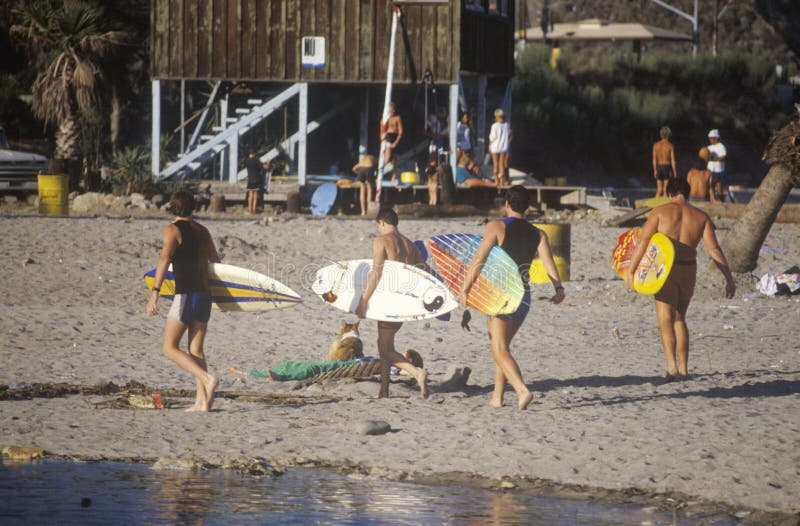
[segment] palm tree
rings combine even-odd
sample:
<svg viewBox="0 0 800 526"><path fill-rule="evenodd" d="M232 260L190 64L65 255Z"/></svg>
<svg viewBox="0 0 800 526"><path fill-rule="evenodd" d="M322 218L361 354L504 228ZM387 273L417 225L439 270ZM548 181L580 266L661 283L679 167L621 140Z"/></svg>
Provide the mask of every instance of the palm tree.
<svg viewBox="0 0 800 526"><path fill-rule="evenodd" d="M107 90L102 65L107 58L126 41L126 32L109 30L101 8L94 4L79 0L37 0L30 2L23 2L21 8L15 11L18 22L11 27L11 35L20 42L32 56L38 73L32 88L33 98L32 109L36 117L57 127L53 169L61 171L66 164L72 172L79 157L80 119L81 114L103 114Z"/></svg>
<svg viewBox="0 0 800 526"><path fill-rule="evenodd" d="M750 272L756 268L760 249L777 215L793 186L800 184L800 107L796 121L774 133L769 142L764 154L764 160L770 167L766 176L746 208L745 212L722 241L722 246L732 271L742 273Z"/></svg>

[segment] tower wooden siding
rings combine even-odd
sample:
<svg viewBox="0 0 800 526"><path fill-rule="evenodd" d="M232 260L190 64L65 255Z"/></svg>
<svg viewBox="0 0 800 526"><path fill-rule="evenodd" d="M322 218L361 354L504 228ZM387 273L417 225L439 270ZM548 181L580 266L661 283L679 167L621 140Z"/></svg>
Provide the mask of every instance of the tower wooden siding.
<svg viewBox="0 0 800 526"><path fill-rule="evenodd" d="M385 81L390 39L392 10L389 0L151 0L151 70L154 79L199 79L309 82L380 83ZM459 70L510 76L513 72L513 13L504 18L463 10L462 0L452 0L446 5L411 5L403 7L411 50L418 80L426 69L431 69L436 82L455 82ZM304 36L325 37L325 65L321 68L304 68L301 64L301 41ZM411 73L401 32L398 26L395 60L395 82L411 83Z"/></svg>

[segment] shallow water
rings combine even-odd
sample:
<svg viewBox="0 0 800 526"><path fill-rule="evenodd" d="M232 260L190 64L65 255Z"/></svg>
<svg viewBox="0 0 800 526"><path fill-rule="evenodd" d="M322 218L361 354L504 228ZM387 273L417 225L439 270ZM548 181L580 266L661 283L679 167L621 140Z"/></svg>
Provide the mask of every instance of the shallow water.
<svg viewBox="0 0 800 526"><path fill-rule="evenodd" d="M13 524L346 524L361 525L394 524L420 525L435 524L475 525L555 525L686 524L683 519L674 520L672 513L647 510L639 506L606 504L594 502L537 497L519 493L507 493L450 485L425 485L373 479L354 478L320 469L293 469L278 477L253 477L219 469L196 473L155 471L144 465L109 462L79 463L46 461L29 464L0 464L0 524Z"/></svg>

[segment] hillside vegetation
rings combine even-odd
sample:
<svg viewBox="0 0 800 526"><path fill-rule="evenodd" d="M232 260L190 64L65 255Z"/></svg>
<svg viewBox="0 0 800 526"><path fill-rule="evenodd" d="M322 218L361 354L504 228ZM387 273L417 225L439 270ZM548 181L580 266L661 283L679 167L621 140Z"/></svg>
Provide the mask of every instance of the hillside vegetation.
<svg viewBox="0 0 800 526"><path fill-rule="evenodd" d="M800 39L800 1L729 2L719 18L718 54L711 56L711 0L700 0L700 53L692 60L690 44L652 43L647 46L639 62L627 43L564 44L557 69L549 68L549 48L543 44L528 46L519 56L514 94L515 149L512 163L541 177L566 176L571 184L585 184L591 186L652 184L651 147L661 126L671 126L677 151L679 175L687 173L711 128L719 128L729 151L728 172L738 184L757 185L766 171L760 159L771 132L787 123L790 106L779 104L773 95L773 88L798 72L797 51ZM636 21L690 34L690 23L646 0L573 2L575 11L566 11L564 3L554 3L553 20L570 22L592 17L619 22ZM671 1L672 5L690 12L692 1ZM781 65L783 76L777 78L775 65Z"/></svg>

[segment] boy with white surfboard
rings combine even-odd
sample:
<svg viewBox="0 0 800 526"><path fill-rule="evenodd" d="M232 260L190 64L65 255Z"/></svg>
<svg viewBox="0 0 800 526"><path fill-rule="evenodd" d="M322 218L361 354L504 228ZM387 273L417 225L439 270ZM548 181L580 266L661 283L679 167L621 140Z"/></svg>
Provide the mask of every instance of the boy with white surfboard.
<svg viewBox="0 0 800 526"><path fill-rule="evenodd" d="M427 267L414 243L400 233L397 227L399 218L392 208L381 208L377 214L376 221L379 234L373 241L373 263L368 278L367 284L361 296L356 312L359 318L365 318L369 301L377 288L386 261L397 261L411 265L421 265ZM378 351L381 364L379 398L389 397L389 380L391 365L415 378L419 384L422 398L427 398L427 370L413 366L402 354L396 352L394 342L395 335L403 324L398 322L378 321Z"/></svg>

